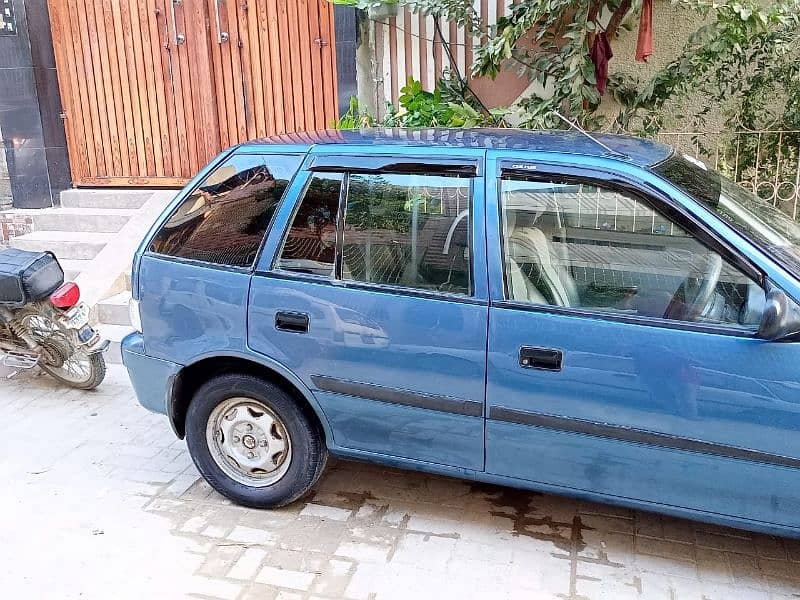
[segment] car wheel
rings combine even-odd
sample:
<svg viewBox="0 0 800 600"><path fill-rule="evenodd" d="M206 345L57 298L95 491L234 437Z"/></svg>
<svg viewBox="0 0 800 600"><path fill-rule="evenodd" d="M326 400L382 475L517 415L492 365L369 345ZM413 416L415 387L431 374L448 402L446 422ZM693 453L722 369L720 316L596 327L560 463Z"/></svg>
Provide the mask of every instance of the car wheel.
<svg viewBox="0 0 800 600"><path fill-rule="evenodd" d="M189 452L200 473L216 491L239 504L256 508L275 508L291 503L305 494L316 482L324 469L327 453L322 433L317 423L308 417L292 396L276 385L250 375L232 374L214 378L201 386L192 399L186 416L186 435Z"/></svg>

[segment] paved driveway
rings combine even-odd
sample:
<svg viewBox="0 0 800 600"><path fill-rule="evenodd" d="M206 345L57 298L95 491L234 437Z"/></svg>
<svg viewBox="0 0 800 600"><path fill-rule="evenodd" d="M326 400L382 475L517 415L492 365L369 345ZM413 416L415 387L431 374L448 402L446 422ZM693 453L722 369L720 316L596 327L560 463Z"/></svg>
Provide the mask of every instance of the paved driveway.
<svg viewBox="0 0 800 600"><path fill-rule="evenodd" d="M259 511L233 506L200 481L182 442L174 439L165 420L138 407L122 367L113 367L105 384L94 394L63 390L43 376L22 375L12 380L0 379L0 584L5 598L240 598L463 599L683 599L712 600L800 598L800 542L759 535L558 497L346 462L333 463L311 497L279 511Z"/></svg>

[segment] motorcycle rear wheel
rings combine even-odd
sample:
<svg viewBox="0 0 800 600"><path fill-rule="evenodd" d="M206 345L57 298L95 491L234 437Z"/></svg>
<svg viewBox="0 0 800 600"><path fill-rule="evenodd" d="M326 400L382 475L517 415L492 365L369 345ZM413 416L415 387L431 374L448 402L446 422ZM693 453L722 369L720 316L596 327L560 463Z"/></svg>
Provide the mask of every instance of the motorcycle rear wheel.
<svg viewBox="0 0 800 600"><path fill-rule="evenodd" d="M40 368L55 379L76 389L85 390L92 390L98 387L103 381L106 375L106 365L103 355L99 353L93 354L75 353L67 359L58 368L40 361Z"/></svg>
<svg viewBox="0 0 800 600"><path fill-rule="evenodd" d="M102 383L106 375L106 365L102 353L89 354L79 351L73 352L74 348L66 334L57 324L50 315L37 310L29 310L23 309L22 322L30 331L31 335L43 349L39 362L39 367L45 372L60 382L76 389L85 390L93 390Z"/></svg>

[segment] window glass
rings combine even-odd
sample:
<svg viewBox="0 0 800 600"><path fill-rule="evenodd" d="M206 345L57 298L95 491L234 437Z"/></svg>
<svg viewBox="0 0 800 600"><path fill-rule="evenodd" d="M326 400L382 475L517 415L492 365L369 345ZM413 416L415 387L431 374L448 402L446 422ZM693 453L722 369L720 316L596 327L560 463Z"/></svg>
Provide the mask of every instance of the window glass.
<svg viewBox="0 0 800 600"><path fill-rule="evenodd" d="M342 279L468 295L471 289L470 270L469 231L470 179L451 176L382 174L351 174L349 180L343 242Z"/></svg>
<svg viewBox="0 0 800 600"><path fill-rule="evenodd" d="M334 270L336 243L336 225L340 194L343 176L339 174L315 174L308 183L301 202L294 217L276 265L279 269L325 276L334 276Z"/></svg>
<svg viewBox="0 0 800 600"><path fill-rule="evenodd" d="M709 208L740 233L762 247L768 255L778 260L796 276L800 276L800 224L778 207L763 199L715 171L709 169L700 161L685 155L675 155L653 167L654 171Z"/></svg>
<svg viewBox="0 0 800 600"><path fill-rule="evenodd" d="M199 187L183 201L156 235L149 249L160 254L239 267L248 267L253 264L275 210L290 180L300 165L303 157L290 155L272 156L240 155L231 158L209 175Z"/></svg>
<svg viewBox="0 0 800 600"><path fill-rule="evenodd" d="M742 326L751 329L757 329L765 298L764 291L754 282L675 223L658 212L648 203L623 193L592 185L554 182L539 182L504 179L502 183L502 202L506 284L509 298L534 303L677 320Z"/></svg>

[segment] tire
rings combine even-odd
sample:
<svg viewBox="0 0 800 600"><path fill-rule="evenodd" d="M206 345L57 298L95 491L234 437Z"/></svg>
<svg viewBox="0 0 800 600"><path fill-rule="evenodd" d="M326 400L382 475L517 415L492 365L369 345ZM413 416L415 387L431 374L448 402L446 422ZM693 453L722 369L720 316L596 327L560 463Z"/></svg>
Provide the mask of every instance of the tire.
<svg viewBox="0 0 800 600"><path fill-rule="evenodd" d="M291 503L305 495L321 476L327 459L327 450L320 427L287 392L278 386L257 377L241 374L230 374L211 379L197 390L188 408L185 428L188 448L193 461L204 478L216 491L240 505L255 508L277 508ZM239 464L235 459L248 460L240 453L252 451L270 468L277 464L272 472ZM286 449L265 460L275 447L281 447L281 438ZM245 445L249 438L255 440L255 446ZM264 426L270 419L274 421L270 427ZM253 424L249 431L243 428Z"/></svg>
<svg viewBox="0 0 800 600"><path fill-rule="evenodd" d="M102 354L98 353L89 355L82 355L82 358L86 361L87 373L76 376L63 367L55 367L42 362L39 365L42 370L58 381L76 389L89 391L98 387L104 381L106 374L106 364ZM75 354L67 360L74 360L76 356Z"/></svg>

